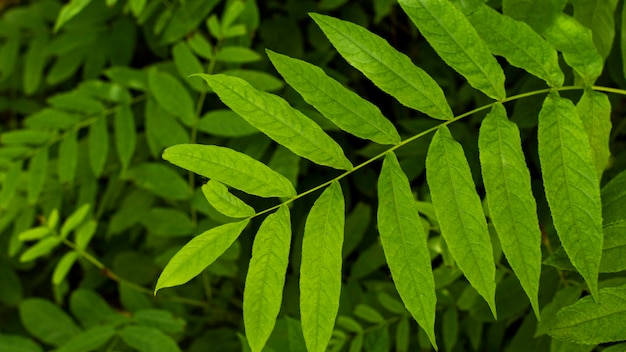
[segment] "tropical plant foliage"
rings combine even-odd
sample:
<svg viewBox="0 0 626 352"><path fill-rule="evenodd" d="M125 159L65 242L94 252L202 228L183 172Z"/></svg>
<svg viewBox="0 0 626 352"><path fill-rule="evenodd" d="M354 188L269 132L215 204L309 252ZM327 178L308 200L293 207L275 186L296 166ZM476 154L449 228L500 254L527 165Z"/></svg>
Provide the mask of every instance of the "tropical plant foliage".
<svg viewBox="0 0 626 352"><path fill-rule="evenodd" d="M126 0L42 0L29 3L10 3L0 19L0 81L2 120L0 140L0 309L0 350L123 351L379 351L396 350L621 351L626 349L626 191L623 103L626 85L626 5L616 0L427 0L317 1L189 0L177 2Z"/></svg>

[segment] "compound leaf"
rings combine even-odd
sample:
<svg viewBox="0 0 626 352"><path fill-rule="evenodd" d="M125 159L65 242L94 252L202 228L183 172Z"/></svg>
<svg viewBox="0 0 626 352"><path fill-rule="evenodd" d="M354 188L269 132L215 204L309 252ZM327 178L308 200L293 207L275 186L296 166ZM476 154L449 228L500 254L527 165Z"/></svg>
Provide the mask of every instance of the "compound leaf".
<svg viewBox="0 0 626 352"><path fill-rule="evenodd" d="M199 274L229 248L238 237L250 220L248 219L239 222L229 223L211 229L195 237L179 250L170 260L159 277L155 289L155 293L162 288L171 287L184 284Z"/></svg>
<svg viewBox="0 0 626 352"><path fill-rule="evenodd" d="M503 106L498 103L484 119L480 128L479 139L480 160L490 217L493 222L504 253L513 270L519 279L524 290L528 296L536 315L539 316L538 297L539 280L541 271L541 233L536 211L537 206L532 193L530 173L527 167L521 145L520 133L516 125L508 120Z"/></svg>
<svg viewBox="0 0 626 352"><path fill-rule="evenodd" d="M339 183L335 181L321 195L314 204L306 220L302 249L302 257L300 273L300 308L303 332L307 348L310 352L320 352L325 351L331 337L339 305L342 271L342 246L344 233L345 214L343 194Z"/></svg>
<svg viewBox="0 0 626 352"><path fill-rule="evenodd" d="M229 192L226 186L219 182L214 180L209 180L208 183L202 186L202 192L209 203L218 211L227 216L234 218L243 218L252 216L255 214L255 210L237 197Z"/></svg>
<svg viewBox="0 0 626 352"><path fill-rule="evenodd" d="M275 213L268 216L261 225L255 238L244 290L243 309L244 322L247 340L253 352L262 350L274 327L282 302L282 296L288 262L291 237L291 226L289 208L283 204Z"/></svg>
<svg viewBox="0 0 626 352"><path fill-rule="evenodd" d="M224 147L210 145L180 144L166 149L163 154L164 159L176 165L208 178L214 179L218 181L247 193L263 197L292 197L296 195L294 187L286 178L250 156Z"/></svg>
<svg viewBox="0 0 626 352"><path fill-rule="evenodd" d="M341 147L314 122L299 111L290 106L285 100L275 95L257 90L244 80L224 75L213 75L199 74L217 94L223 102L252 125L278 143L286 147L298 155L308 159L318 164L340 169L350 170L352 165L345 156Z"/></svg>
<svg viewBox="0 0 626 352"><path fill-rule="evenodd" d="M413 196L408 179L402 170L394 153L390 152L385 157L378 183L378 192L379 202L377 219L380 236L386 259L396 287L405 305L411 314L428 335L432 345L437 349L434 329L437 298L427 242L427 235L423 230L416 202Z"/></svg>
<svg viewBox="0 0 626 352"><path fill-rule="evenodd" d="M436 82L425 72L413 64L407 56L394 49L388 42L364 28L355 24L320 14L312 14L310 15L333 45L348 63L360 71L377 86L382 90L395 98L402 104L410 108L417 110L437 119L447 120L454 117L443 92Z"/></svg>
<svg viewBox="0 0 626 352"><path fill-rule="evenodd" d="M452 255L470 283L487 302L495 317L496 313L495 300L495 267L493 255L493 251L481 202L471 175L470 169L461 145L453 139L448 129L444 126L436 132L429 147L426 159L426 174L436 215L440 225L441 232Z"/></svg>
<svg viewBox="0 0 626 352"><path fill-rule="evenodd" d="M559 66L557 53L555 49L525 23L517 21L507 16L502 15L484 3L468 16L469 20L494 55L504 56L510 64L519 67L544 80L552 87L559 87L563 85L564 75Z"/></svg>
<svg viewBox="0 0 626 352"><path fill-rule="evenodd" d="M504 73L487 46L481 39L466 17L450 1L432 0L399 0L400 5L433 48L446 63L466 78L470 85L494 99L503 99L506 95L504 84Z"/></svg>
<svg viewBox="0 0 626 352"><path fill-rule="evenodd" d="M581 274L587 283L594 298L598 298L597 283L603 245L602 222L602 213L599 184L594 165L590 145L582 123L572 102L555 94L551 94L545 99L539 115L538 133L539 155L546 196L557 233L565 250L574 266Z"/></svg>
<svg viewBox="0 0 626 352"><path fill-rule="evenodd" d="M380 144L398 144L401 139L393 124L385 118L376 106L346 88L338 82L330 77L321 69L315 65L267 50L268 55L273 64L289 85L293 87L302 97L336 125L345 131L361 138L368 139Z"/></svg>

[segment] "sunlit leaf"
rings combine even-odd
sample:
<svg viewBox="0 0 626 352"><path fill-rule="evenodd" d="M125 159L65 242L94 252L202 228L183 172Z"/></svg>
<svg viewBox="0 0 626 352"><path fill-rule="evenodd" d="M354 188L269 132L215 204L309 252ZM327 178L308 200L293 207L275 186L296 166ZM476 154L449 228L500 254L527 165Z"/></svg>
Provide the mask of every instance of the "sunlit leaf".
<svg viewBox="0 0 626 352"><path fill-rule="evenodd" d="M92 0L72 0L63 6L57 17L54 28L55 32L59 30L63 25L82 11Z"/></svg>
<svg viewBox="0 0 626 352"><path fill-rule="evenodd" d="M242 218L249 217L255 214L255 210L240 199L229 192L226 186L219 182L214 180L209 180L209 182L202 186L202 191L209 203L218 211L227 216L235 218Z"/></svg>
<svg viewBox="0 0 626 352"><path fill-rule="evenodd" d="M288 262L291 237L291 227L290 216L288 207L283 205L275 213L268 216L261 225L255 238L253 249L245 284L243 304L244 320L246 335L252 351L261 351L270 335L273 329L281 306L283 289Z"/></svg>
<svg viewBox="0 0 626 352"><path fill-rule="evenodd" d="M413 197L408 179L402 170L394 153L387 153L378 182L378 194L379 198L378 215L378 228L386 259L391 272L394 283L406 307L422 328L426 331L433 346L437 348L434 329L436 301L435 287L427 242L427 236L422 227L415 199Z"/></svg>
<svg viewBox="0 0 626 352"><path fill-rule="evenodd" d="M443 236L448 247L457 264L471 284L488 303L494 316L496 315L495 298L495 267L493 255L493 251L481 202L476 190L469 166L464 154L462 146L454 140L446 127L442 127L435 133L429 148L426 160L427 181L430 189L432 200Z"/></svg>
<svg viewBox="0 0 626 352"><path fill-rule="evenodd" d="M249 219L241 221L222 225L211 229L195 237L179 250L170 260L160 275L156 285L155 292L163 288L181 285L187 282L199 274L231 246L249 222Z"/></svg>
<svg viewBox="0 0 626 352"><path fill-rule="evenodd" d="M307 218L305 226L302 247L302 258L300 272L300 309L303 332L308 351L319 352L325 351L331 336L338 310L341 287L342 247L344 233L345 211L344 199L341 188L338 182L333 182L315 202Z"/></svg>

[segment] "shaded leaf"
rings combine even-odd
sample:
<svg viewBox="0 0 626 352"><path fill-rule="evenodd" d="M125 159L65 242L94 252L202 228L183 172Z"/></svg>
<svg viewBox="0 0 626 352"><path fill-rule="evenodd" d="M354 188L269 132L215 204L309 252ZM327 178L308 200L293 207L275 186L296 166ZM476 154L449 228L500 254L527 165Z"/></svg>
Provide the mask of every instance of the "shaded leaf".
<svg viewBox="0 0 626 352"><path fill-rule="evenodd" d="M155 288L155 294L160 289L184 284L199 274L231 246L249 222L247 219L239 222L225 224L211 229L195 237L179 250L170 260L160 275Z"/></svg>
<svg viewBox="0 0 626 352"><path fill-rule="evenodd" d="M76 335L55 351L58 352L79 352L97 350L108 341L115 336L116 332L114 328L108 324L104 326L95 326Z"/></svg>
<svg viewBox="0 0 626 352"><path fill-rule="evenodd" d="M47 175L49 157L48 155L49 149L45 147L38 150L35 155L31 158L28 171L29 175L28 184L28 202L32 205L36 203L44 187L46 181Z"/></svg>
<svg viewBox="0 0 626 352"><path fill-rule="evenodd" d="M540 162L546 196L558 236L573 265L581 274L587 283L593 296L597 298L597 281L603 243L602 227L602 215L599 184L594 166L588 139L582 123L572 102L551 93L545 100L539 115L538 136Z"/></svg>
<svg viewBox="0 0 626 352"><path fill-rule="evenodd" d="M117 333L126 344L140 352L176 352L181 351L176 342L176 341L156 328L140 325L127 325Z"/></svg>
<svg viewBox="0 0 626 352"><path fill-rule="evenodd" d="M395 50L388 42L364 28L355 24L320 14L312 14L310 15L342 56L382 90L395 98L402 104L408 107L422 112L434 118L444 120L451 119L453 115L443 92L436 82L425 72L413 64L407 56Z"/></svg>
<svg viewBox="0 0 626 352"><path fill-rule="evenodd" d="M20 335L0 334L0 349L8 351L33 352L43 352L44 350L33 340Z"/></svg>
<svg viewBox="0 0 626 352"><path fill-rule="evenodd" d="M488 303L494 316L496 315L495 298L495 267L492 247L480 199L476 191L469 166L461 145L453 139L447 127L441 127L435 134L430 144L426 160L427 179L441 232L449 249L457 264L471 284Z"/></svg>
<svg viewBox="0 0 626 352"><path fill-rule="evenodd" d="M80 330L73 320L60 308L49 301L39 298L29 298L21 302L19 309L20 319L23 325L29 333L46 343L55 346L60 346L80 332Z"/></svg>
<svg viewBox="0 0 626 352"><path fill-rule="evenodd" d="M54 31L57 32L63 25L74 17L82 11L86 6L90 4L92 0L72 0L63 6L60 11L55 22Z"/></svg>
<svg viewBox="0 0 626 352"><path fill-rule="evenodd" d="M4 209L11 201L17 192L18 185L20 176L22 172L22 162L14 162L10 164L2 182L2 188L0 192L0 209Z"/></svg>
<svg viewBox="0 0 626 352"><path fill-rule="evenodd" d="M479 145L482 174L488 202L490 216L493 222L504 253L530 300L536 315L539 316L539 305L538 301L539 281L541 270L541 234L537 212L537 205L532 193L530 173L526 164L522 148L519 130L516 125L507 119L506 111L502 105L495 105L490 113L486 116L481 125L479 137Z"/></svg>
<svg viewBox="0 0 626 352"><path fill-rule="evenodd" d="M174 146L165 150L163 154L164 159L176 165L208 178L214 179L220 182L247 193L263 197L295 197L296 192L291 183L283 176L277 173L262 163L242 153L223 147L208 145L183 144Z"/></svg>
<svg viewBox="0 0 626 352"><path fill-rule="evenodd" d="M587 134L598 179L601 179L602 175L608 164L611 153L609 147L610 135L612 126L611 121L611 104L606 94L589 89L585 89L583 94L576 106L578 114L583 123Z"/></svg>
<svg viewBox="0 0 626 352"><path fill-rule="evenodd" d="M121 105L115 113L114 120L115 142L118 157L122 166L123 170L127 170L135 151L137 137L133 111L129 105Z"/></svg>
<svg viewBox="0 0 626 352"><path fill-rule="evenodd" d="M184 42L180 42L172 47L172 55L174 63L181 77L195 90L200 92L204 92L207 90L203 82L189 76L196 73L204 73L205 71L203 65Z"/></svg>
<svg viewBox="0 0 626 352"><path fill-rule="evenodd" d="M71 183L74 179L78 162L78 143L77 139L78 137L77 132L73 131L60 141L57 162L57 172L60 182L65 183Z"/></svg>
<svg viewBox="0 0 626 352"><path fill-rule="evenodd" d="M261 225L255 238L250 262L245 284L243 306L246 335L252 351L261 351L270 335L274 327L282 302L282 296L288 262L291 237L291 226L289 210L287 206L283 205L275 213L268 216Z"/></svg>
<svg viewBox="0 0 626 352"><path fill-rule="evenodd" d="M583 25L592 30L594 44L603 58L607 57L611 51L612 46L615 33L615 25L614 16L618 0L576 0L572 2L574 9L574 18Z"/></svg>
<svg viewBox="0 0 626 352"><path fill-rule="evenodd" d="M208 112L199 119L197 126L197 130L217 136L230 137L241 137L259 133L259 130L252 126L244 119L231 110L217 109Z"/></svg>
<svg viewBox="0 0 626 352"><path fill-rule="evenodd" d="M303 332L308 351L317 352L325 351L332 334L339 305L341 286L342 247L345 217L344 199L341 188L338 182L333 182L315 202L307 218L305 226L302 247L302 256L300 272L300 309Z"/></svg>
<svg viewBox="0 0 626 352"><path fill-rule="evenodd" d="M386 155L378 182L378 192L379 202L377 215L379 232L385 255L395 285L406 307L422 328L426 331L433 346L437 348L434 329L436 301L435 287L427 241L427 235L423 229L416 203L413 197L407 176L402 170L396 156L391 152Z"/></svg>
<svg viewBox="0 0 626 352"><path fill-rule="evenodd" d="M193 100L185 88L178 79L167 73L158 71L154 69L149 71L148 76L148 81L150 92L158 104L162 107L169 113L179 119L186 125L191 126L195 118L195 110Z"/></svg>
<svg viewBox="0 0 626 352"><path fill-rule="evenodd" d="M468 20L450 1L430 0L399 0L400 5L422 34L442 59L451 67L465 77L470 85L494 99L503 99L506 95L504 84L505 77L502 69L490 52L488 47L480 38Z"/></svg>
<svg viewBox="0 0 626 352"><path fill-rule="evenodd" d="M99 176L102 174L107 159L109 147L109 141L108 128L106 118L103 116L98 118L89 128L89 159L92 170L95 176Z"/></svg>
<svg viewBox="0 0 626 352"><path fill-rule="evenodd" d="M143 325L154 327L164 332L172 334L182 333L186 327L186 322L183 318L174 316L174 314L168 310L156 309L143 309L138 311L134 315L135 320Z"/></svg>
<svg viewBox="0 0 626 352"><path fill-rule="evenodd" d="M198 75L206 80L209 85L218 95L221 100L249 123L280 144L286 147L296 154L312 161L318 164L348 170L352 168L352 164L345 156L341 147L324 132L320 127L299 111L293 108L283 99L278 96L256 90L247 82L239 78L222 75L204 75Z"/></svg>
<svg viewBox="0 0 626 352"><path fill-rule="evenodd" d="M191 195L188 184L182 176L170 166L158 163L143 163L134 167L128 171L127 176L139 187L149 191L163 198L174 200L181 200L188 199Z"/></svg>

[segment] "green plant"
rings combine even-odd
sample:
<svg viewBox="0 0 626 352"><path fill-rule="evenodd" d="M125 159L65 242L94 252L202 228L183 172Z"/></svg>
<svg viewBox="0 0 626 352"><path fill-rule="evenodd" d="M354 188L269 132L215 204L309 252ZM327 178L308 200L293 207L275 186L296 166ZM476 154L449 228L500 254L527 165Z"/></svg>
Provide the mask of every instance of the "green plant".
<svg viewBox="0 0 626 352"><path fill-rule="evenodd" d="M366 27L315 12L309 15L338 53L378 88L399 102L375 105L344 86L344 82L359 82L341 62L310 55L316 65L295 58L300 50L284 55L276 48L265 51L272 65L294 91L284 90L285 99L269 92L284 88L261 63L254 72L239 66L263 61L251 47L254 29L263 27L255 1L227 1L220 16L210 14L220 1L190 1L163 9L155 2L130 1L104 12L102 4L74 1L62 8L56 2L42 1L22 10L35 19L45 9L60 15L42 17L40 27L6 29L0 80L12 76L22 34L35 35L25 54L23 83L7 83L27 96L39 92L47 53L64 62L46 73L50 87L72 77L82 64L84 80L76 89L47 98L48 107L41 109L37 99L28 99L30 115L1 137L2 178L0 230L14 224L2 261L22 270L64 244L70 249L49 262L54 299L61 304L69 292L70 311L81 327L49 300L22 297L20 279L8 264L0 274L7 291L0 295L7 306L19 306L20 323L33 337L65 351L122 347L144 351L177 350L190 338L189 350L207 350L216 338L222 350L238 349L237 337L245 350L389 350L392 333L396 350L501 350L623 350L626 305L624 209L626 196L621 117L612 130L611 109L619 111L619 101L610 101L606 93L623 96L626 92L609 84L624 85L621 53L613 45L618 1L550 0L537 3L519 0L486 3L480 0L399 0L400 7L425 39L418 47L424 70ZM124 50L74 53L76 38L111 20ZM140 71L128 67L135 42L124 35L137 29L127 17L115 17L121 10L133 14L152 52L173 58ZM103 296L116 294L130 317L111 310L111 300L94 293L106 276L119 284ZM0 345L39 349L33 340L15 334L0 335ZM392 1L373 1L378 21L392 11ZM155 160L164 148L162 158L190 172L185 179L177 169ZM70 272L79 262L83 278L75 289ZM342 9L343 2L321 1L315 9ZM302 16L311 4L290 2L292 11ZM232 326L193 335L215 322ZM313 33L309 41L322 52L328 49ZM161 269L154 291L144 288ZM90 249L103 240L102 259ZM53 20L60 34L49 44ZM108 63L107 81L95 79ZM413 319L419 326L417 337L410 332ZM231 110L221 110L212 92ZM118 157L109 157L110 137ZM196 28L207 16L206 33ZM458 74L468 83L457 89ZM32 226L35 214L41 214L38 226ZM23 242L36 241L24 250Z"/></svg>

